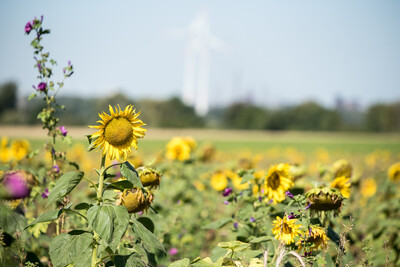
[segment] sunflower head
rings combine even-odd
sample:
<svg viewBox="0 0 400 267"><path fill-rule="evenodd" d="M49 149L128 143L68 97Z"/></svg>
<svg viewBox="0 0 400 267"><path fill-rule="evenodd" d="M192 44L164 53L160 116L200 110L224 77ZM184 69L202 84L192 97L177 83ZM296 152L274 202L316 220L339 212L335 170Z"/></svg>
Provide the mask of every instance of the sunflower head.
<svg viewBox="0 0 400 267"><path fill-rule="evenodd" d="M266 175L264 185L261 187L264 189L264 193L266 197L266 201L272 200L275 203L283 201L285 198L285 192L293 186L293 182L289 173L290 165L281 163L276 165L271 166Z"/></svg>
<svg viewBox="0 0 400 267"><path fill-rule="evenodd" d="M166 155L168 159L175 160L184 161L189 160L191 156L191 152L194 147L194 143L190 141L190 139L179 137L174 137L168 142L167 147L167 151Z"/></svg>
<svg viewBox="0 0 400 267"><path fill-rule="evenodd" d="M212 188L213 188L218 191L221 191L225 189L228 185L228 180L226 174L223 172L217 172L212 175L210 183L211 183Z"/></svg>
<svg viewBox="0 0 400 267"><path fill-rule="evenodd" d="M375 195L376 191L377 191L377 187L375 179L371 177L361 181L360 190L361 193L363 197L367 197L368 198L374 195Z"/></svg>
<svg viewBox="0 0 400 267"><path fill-rule="evenodd" d="M286 215L282 220L278 215L275 220L273 222L273 226L272 231L275 236L275 238L287 244L290 244L294 242L295 237L299 235L301 233L300 226L300 225L295 224L297 221L297 219L288 219Z"/></svg>
<svg viewBox="0 0 400 267"><path fill-rule="evenodd" d="M344 198L349 198L350 196L350 187L351 185L350 178L346 178L345 176L341 176L341 177L334 178L336 179L331 183L330 187L338 189Z"/></svg>
<svg viewBox="0 0 400 267"><path fill-rule="evenodd" d="M333 211L336 216L340 212L343 202L343 197L338 189L334 188L326 187L319 187L310 190L306 195L308 202L310 206L310 210L313 212L328 212Z"/></svg>
<svg viewBox="0 0 400 267"><path fill-rule="evenodd" d="M332 165L333 175L334 173L334 178L341 177L341 176L350 177L352 176L352 172L353 170L352 166L350 162L344 159L342 159L337 161Z"/></svg>
<svg viewBox="0 0 400 267"><path fill-rule="evenodd" d="M400 181L400 162L398 162L394 164L388 169L388 175L391 181L396 182Z"/></svg>
<svg viewBox="0 0 400 267"><path fill-rule="evenodd" d="M318 226L312 226L308 231L304 232L300 241L298 242L299 250L303 250L306 252L316 251L320 249L324 249L327 247L327 243L328 239L324 229Z"/></svg>
<svg viewBox="0 0 400 267"><path fill-rule="evenodd" d="M11 143L10 150L11 148L13 158L18 161L22 160L29 152L30 147L30 143L26 140L25 139L21 140L13 140Z"/></svg>
<svg viewBox="0 0 400 267"><path fill-rule="evenodd" d="M125 206L127 209L129 213L136 213L142 211L147 211L150 206L153 202L154 196L151 192L147 191L145 193L139 188L133 187L135 188L124 190L120 197L120 203L118 204Z"/></svg>
<svg viewBox="0 0 400 267"><path fill-rule="evenodd" d="M159 187L161 180L161 175L155 170L151 168L145 168L139 171L139 175L141 182L143 186L151 188L155 188Z"/></svg>
<svg viewBox="0 0 400 267"><path fill-rule="evenodd" d="M123 111L120 107L121 106L115 107L115 111L110 105L109 108L110 114L104 113L98 115L102 119L98 121L101 125L89 126L90 128L100 129L89 137L94 142L92 147L102 149L102 154L104 155L108 153L110 160L123 158L125 160L131 153L131 149L132 145L137 150L137 139L144 137L146 130L140 127L145 125L138 117L140 113L136 113L132 105L128 105Z"/></svg>

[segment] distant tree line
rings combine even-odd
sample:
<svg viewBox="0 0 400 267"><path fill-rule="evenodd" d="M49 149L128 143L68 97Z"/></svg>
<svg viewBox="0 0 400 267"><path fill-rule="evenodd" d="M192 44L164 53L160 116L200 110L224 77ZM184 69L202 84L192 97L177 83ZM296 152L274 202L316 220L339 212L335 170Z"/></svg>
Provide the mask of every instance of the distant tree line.
<svg viewBox="0 0 400 267"><path fill-rule="evenodd" d="M223 108L213 109L206 117L200 117L195 114L194 109L183 104L179 98L173 98L166 100L156 100L146 99L138 101L132 100L122 94L116 94L112 96L100 98L59 97L57 102L66 107L66 111L58 114L61 123L67 125L83 125L94 124L98 119L98 113L105 111L108 112L108 105L116 106L118 104L123 108L129 104L134 104L138 111L144 111L139 117L151 127L192 128L211 128L277 130L350 131L362 131L387 132L400 131L400 102L388 104L376 104L371 106L365 111L326 108L315 102L307 102L292 106L278 109L271 109L257 106L247 103L235 103ZM14 82L10 82L0 85L0 124L39 124L37 117L38 112L43 108L41 100L35 99L29 101L17 99L17 87Z"/></svg>

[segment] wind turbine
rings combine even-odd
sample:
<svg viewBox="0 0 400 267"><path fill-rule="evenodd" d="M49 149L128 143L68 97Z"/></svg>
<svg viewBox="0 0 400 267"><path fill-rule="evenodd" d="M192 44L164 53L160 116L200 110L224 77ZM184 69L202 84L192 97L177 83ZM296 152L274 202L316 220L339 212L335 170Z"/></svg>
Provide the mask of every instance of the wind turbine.
<svg viewBox="0 0 400 267"><path fill-rule="evenodd" d="M210 63L210 48L217 50L224 50L225 46L222 41L217 38L210 33L209 12L208 8L202 8L197 14L185 30L177 30L169 31L169 36L184 37L186 41L184 57L183 85L182 100L186 105L194 106L196 114L203 116L207 114L209 110L209 97Z"/></svg>

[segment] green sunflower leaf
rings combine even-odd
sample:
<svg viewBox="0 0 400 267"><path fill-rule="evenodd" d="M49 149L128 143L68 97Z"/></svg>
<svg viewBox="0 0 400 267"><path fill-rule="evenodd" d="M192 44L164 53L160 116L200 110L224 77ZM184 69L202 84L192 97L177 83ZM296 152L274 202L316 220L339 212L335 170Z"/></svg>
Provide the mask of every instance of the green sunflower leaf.
<svg viewBox="0 0 400 267"><path fill-rule="evenodd" d="M227 224L231 222L232 222L232 218L225 218L208 224L202 227L202 229L219 229L226 225Z"/></svg>
<svg viewBox="0 0 400 267"><path fill-rule="evenodd" d="M121 166L121 175L125 178L135 186L143 189L143 186L141 182L138 174L134 167L127 161L125 161Z"/></svg>
<svg viewBox="0 0 400 267"><path fill-rule="evenodd" d="M26 226L24 230L33 225L39 223L52 221L58 218L62 214L63 210L64 209L59 209L55 210L52 210L42 214L35 220L28 225Z"/></svg>
<svg viewBox="0 0 400 267"><path fill-rule="evenodd" d="M148 265L135 253L133 253L129 255L118 255L114 257L114 261L115 267L145 267Z"/></svg>
<svg viewBox="0 0 400 267"><path fill-rule="evenodd" d="M126 208L122 206L117 206L105 205L103 206L92 206L87 212L87 217L90 225L109 246L114 250L118 246L119 242L126 230L129 224L129 214Z"/></svg>
<svg viewBox="0 0 400 267"><path fill-rule="evenodd" d="M186 267L190 266L190 260L187 258L185 258L174 262L169 265L169 267Z"/></svg>
<svg viewBox="0 0 400 267"><path fill-rule="evenodd" d="M75 230L66 234L64 233L57 236L51 241L49 248L50 259L55 267L63 267L74 262L76 259L78 257L85 252L87 248L91 245L93 238L92 234L88 232L84 231Z"/></svg>
<svg viewBox="0 0 400 267"><path fill-rule="evenodd" d="M57 181L54 187L50 192L46 206L50 204L50 203L54 203L57 199L61 198L69 194L79 183L82 179L84 174L83 172L76 172L72 171L61 176Z"/></svg>
<svg viewBox="0 0 400 267"><path fill-rule="evenodd" d="M146 246L147 249L152 252L156 252L155 248L161 251L166 252L164 247L162 244L155 235L146 228L143 224L138 221L133 217L132 218L133 226L133 231L136 233Z"/></svg>

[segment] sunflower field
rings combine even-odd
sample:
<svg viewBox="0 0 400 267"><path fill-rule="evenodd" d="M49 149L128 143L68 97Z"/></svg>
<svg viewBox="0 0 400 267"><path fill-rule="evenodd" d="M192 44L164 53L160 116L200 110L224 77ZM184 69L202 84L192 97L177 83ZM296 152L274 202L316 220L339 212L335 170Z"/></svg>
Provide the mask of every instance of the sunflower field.
<svg viewBox="0 0 400 267"><path fill-rule="evenodd" d="M32 137L26 131L26 137L2 136L0 143L0 266L93 266L169 266L173 267L206 266L398 266L400 262L400 139L398 134L357 134L277 133L238 131L163 131L149 127L141 119L140 112L132 106L112 106L99 114L99 120L83 130L87 135L75 137L73 129L62 125L55 113L68 108L57 104L56 95L75 70L70 62L63 69L63 81L52 82L55 62L43 48L40 40L51 31L42 28L43 18L26 23L25 34L35 33L31 44L34 50L39 81L31 98L42 98L46 106L37 114L43 129L43 137Z"/></svg>

